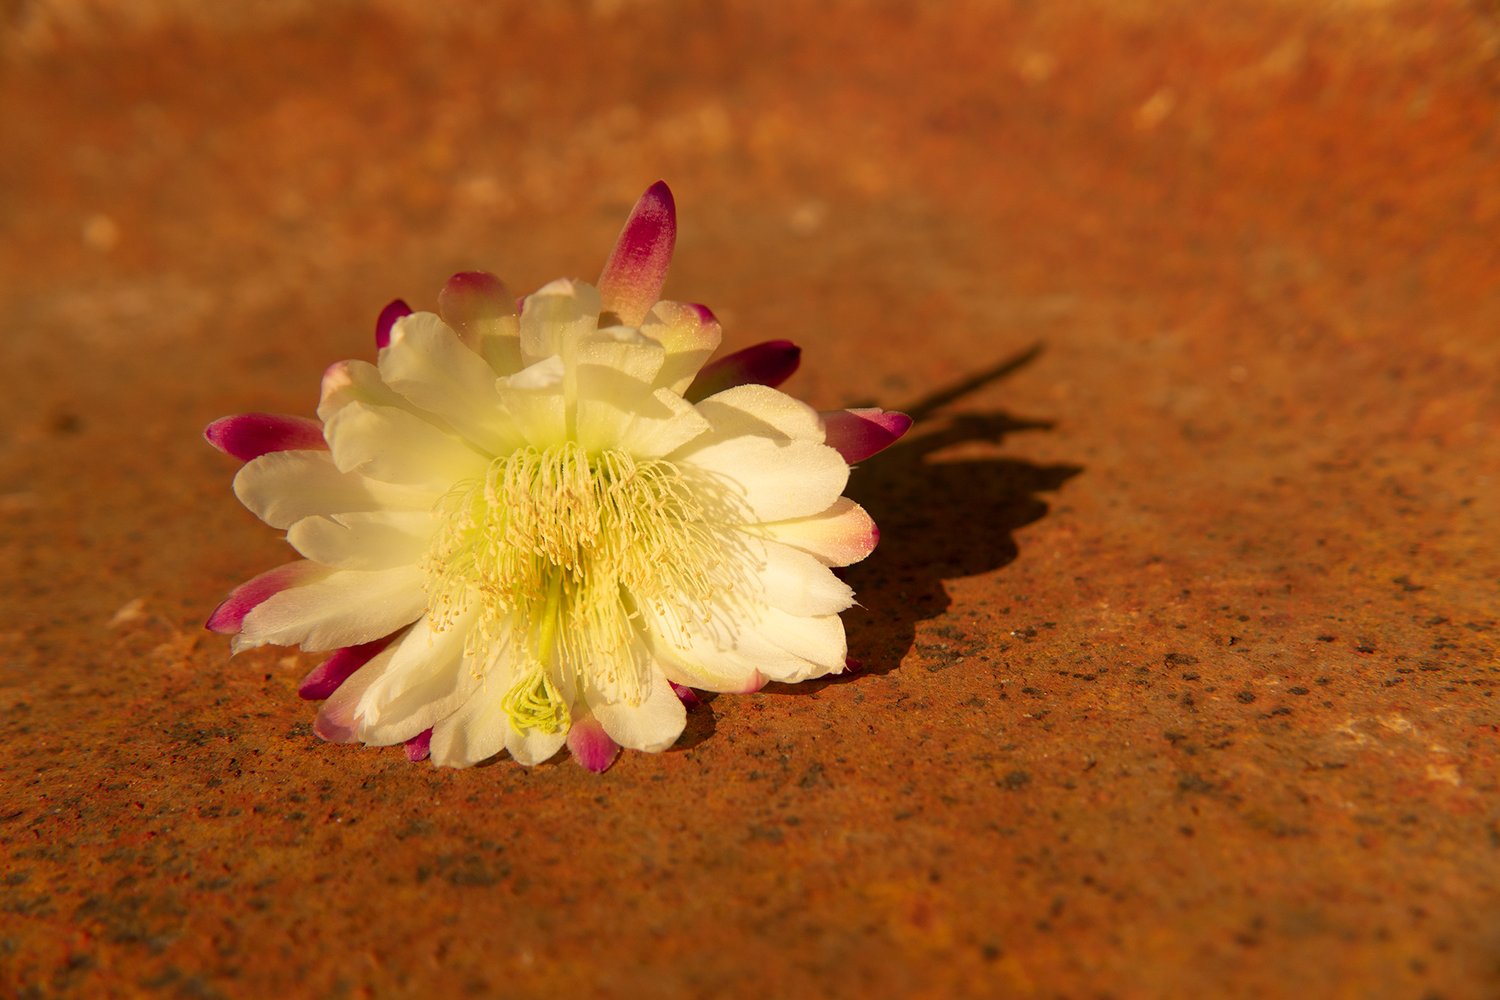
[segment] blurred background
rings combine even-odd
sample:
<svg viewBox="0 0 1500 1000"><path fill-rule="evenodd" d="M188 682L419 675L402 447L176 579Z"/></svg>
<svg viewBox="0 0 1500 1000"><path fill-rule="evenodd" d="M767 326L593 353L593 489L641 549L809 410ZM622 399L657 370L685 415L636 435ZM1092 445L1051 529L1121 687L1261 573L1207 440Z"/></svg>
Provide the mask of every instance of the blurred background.
<svg viewBox="0 0 1500 1000"><path fill-rule="evenodd" d="M0 993L28 996L556 996L1088 996L1285 995L1474 997L1500 994L1496 476L1500 469L1500 9L1489 3L1342 0L825 3L3 0L0 15L0 561ZM863 605L845 617L861 677L711 701L670 754L626 756L600 778L569 763L439 772L389 751L319 745L294 688L314 658L266 649L235 659L200 624L225 591L286 553L229 495L233 465L197 437L209 419L248 409L310 414L327 363L371 354L374 316L394 296L428 309L448 273L484 267L522 293L561 275L594 279L632 202L659 177L676 192L680 240L666 295L712 306L732 348L783 337L805 348L791 392L823 408L878 403L919 417L911 439L856 471L851 491L881 522L882 548L847 575Z"/></svg>

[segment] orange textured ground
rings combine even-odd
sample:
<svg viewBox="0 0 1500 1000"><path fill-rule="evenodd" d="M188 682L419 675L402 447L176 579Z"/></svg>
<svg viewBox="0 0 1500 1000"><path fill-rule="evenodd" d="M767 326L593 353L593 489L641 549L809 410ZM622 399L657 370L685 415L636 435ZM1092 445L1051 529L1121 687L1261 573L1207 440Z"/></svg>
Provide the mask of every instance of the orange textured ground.
<svg viewBox="0 0 1500 1000"><path fill-rule="evenodd" d="M10 2L0 81L0 370L0 996L62 996L1183 996L1480 997L1500 995L1500 715L1496 709L1500 466L1500 16L1486 4L1346 3L565 4L269 3L224 21L231 4ZM324 365L368 352L373 313L393 295L425 307L448 272L486 266L522 289L563 274L594 275L632 199L657 176L674 185L683 223L668 294L712 305L734 346L781 336L805 345L805 369L788 388L824 408L877 401L921 416L914 438L857 472L853 490L883 525L882 549L848 575L864 605L847 619L864 677L713 700L673 753L625 756L602 777L570 764L438 771L389 751L320 745L294 688L314 658L267 649L235 659L200 623L228 586L285 558L284 545L231 500L231 464L197 438L208 419L247 408L309 413Z"/></svg>

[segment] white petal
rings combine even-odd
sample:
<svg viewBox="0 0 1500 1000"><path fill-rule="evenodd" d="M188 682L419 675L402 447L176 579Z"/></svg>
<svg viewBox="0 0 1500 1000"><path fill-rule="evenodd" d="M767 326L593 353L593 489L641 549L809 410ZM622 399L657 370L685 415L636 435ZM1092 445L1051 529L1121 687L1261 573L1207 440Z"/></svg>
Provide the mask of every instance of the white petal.
<svg viewBox="0 0 1500 1000"><path fill-rule="evenodd" d="M524 437L527 443L540 449L556 447L567 439L567 433L563 381L565 370L560 358L552 357L532 365L513 376L496 380L496 391L502 407L509 414L516 431Z"/></svg>
<svg viewBox="0 0 1500 1000"><path fill-rule="evenodd" d="M829 509L811 517L746 526L742 529L807 551L830 566L846 566L865 558L875 547L879 534L873 521L863 508L846 498L840 497Z"/></svg>
<svg viewBox="0 0 1500 1000"><path fill-rule="evenodd" d="M306 516L389 508L426 510L431 508L438 494L433 491L372 481L358 474L339 472L327 451L289 451L269 453L247 463L234 478L234 492L247 509L272 527L284 529Z"/></svg>
<svg viewBox="0 0 1500 1000"><path fill-rule="evenodd" d="M421 486L442 491L463 479L476 478L484 473L488 459L452 435L437 428L411 413L397 408L354 402L343 407L328 421L325 430L335 465L342 471L357 470L368 477L382 482Z"/></svg>
<svg viewBox="0 0 1500 1000"><path fill-rule="evenodd" d="M416 313L400 319L393 328L389 346L380 353L379 372L385 383L416 407L439 416L450 427L491 454L509 452L522 442L500 410L494 371L487 362L461 342L456 334L433 313Z"/></svg>
<svg viewBox="0 0 1500 1000"><path fill-rule="evenodd" d="M419 620L401 641L387 670L364 694L355 713L360 719L359 738L370 745L391 745L402 742L433 726L460 708L479 684L481 673L476 664L463 656L472 623L471 616L456 620L441 631L434 631L427 616Z"/></svg>
<svg viewBox="0 0 1500 1000"><path fill-rule="evenodd" d="M455 767L471 766L496 755L504 748L504 735L509 726L502 705L507 689L497 676L487 675L464 703L455 712L434 725L430 746L431 758L435 765Z"/></svg>
<svg viewBox="0 0 1500 1000"><path fill-rule="evenodd" d="M768 670L764 671L771 679L789 681L844 671L846 665L847 644L843 622L836 614L805 617L794 615L773 607L762 608L752 634L813 665L815 669L809 673L783 676Z"/></svg>
<svg viewBox="0 0 1500 1000"><path fill-rule="evenodd" d="M317 415L325 423L342 408L350 403L361 402L373 405L393 406L409 408L403 398L384 383L377 368L367 362L358 360L346 360L335 363L326 370L322 379L321 394Z"/></svg>
<svg viewBox="0 0 1500 1000"><path fill-rule="evenodd" d="M529 766L543 763L555 755L561 748L566 739L566 730L561 730L555 733L548 733L537 730L529 730L524 734L515 729L508 721L503 722L505 730L505 747L517 762Z"/></svg>
<svg viewBox="0 0 1500 1000"><path fill-rule="evenodd" d="M632 327L612 326L599 329L580 344L577 358L578 364L594 364L622 372L633 378L652 385L661 369L665 358L665 350L661 344Z"/></svg>
<svg viewBox="0 0 1500 1000"><path fill-rule="evenodd" d="M356 709L364 693L387 669L394 654L394 642L349 676L324 703L320 708L314 726L315 733L326 741L340 743L354 742L357 738L358 719Z"/></svg>
<svg viewBox="0 0 1500 1000"><path fill-rule="evenodd" d="M708 430L708 424L689 402L666 390L660 390L623 372L595 365L582 365L578 374L579 400L577 408L576 440L587 450L621 449L639 458L655 458L670 454Z"/></svg>
<svg viewBox="0 0 1500 1000"><path fill-rule="evenodd" d="M659 752L674 744L684 728L686 717L683 705L660 670L653 668L649 691L639 705L631 705L623 700L607 701L590 696L589 706L594 716L609 736L622 746L648 752Z"/></svg>
<svg viewBox="0 0 1500 1000"><path fill-rule="evenodd" d="M721 344L721 326L704 307L664 301L655 304L641 326L641 332L662 344L667 354L656 379L657 384L679 394L686 390L706 361Z"/></svg>
<svg viewBox="0 0 1500 1000"><path fill-rule="evenodd" d="M725 390L699 402L698 409L711 424L715 435L726 437L747 435L805 440L820 444L824 441L823 422L817 411L810 406L773 388L764 385L746 384Z"/></svg>
<svg viewBox="0 0 1500 1000"><path fill-rule="evenodd" d="M855 602L852 589L836 577L828 567L811 555L776 542L762 542L759 547L762 551L752 558L760 559L759 577L765 603L794 615L805 616L833 615L850 607Z"/></svg>
<svg viewBox="0 0 1500 1000"><path fill-rule="evenodd" d="M436 523L431 513L420 511L377 511L306 517L293 524L288 534L289 543L308 559L341 569L381 569L416 563L426 552Z"/></svg>
<svg viewBox="0 0 1500 1000"><path fill-rule="evenodd" d="M334 570L320 580L280 592L253 609L243 622L241 634L234 639L235 652L266 644L299 645L306 651L320 651L367 642L388 635L415 620L425 608L422 573L414 566L405 566L380 571Z"/></svg>
<svg viewBox="0 0 1500 1000"><path fill-rule="evenodd" d="M806 440L781 443L762 437L738 437L703 446L696 441L672 456L685 473L695 469L707 478L706 490L722 489L730 506L740 515L735 520L774 521L807 516L826 510L842 494L850 470L836 450Z"/></svg>
<svg viewBox="0 0 1500 1000"><path fill-rule="evenodd" d="M563 279L548 284L525 299L520 319L520 334L523 363L529 365L552 356L559 356L571 363L579 343L597 329L600 300L597 290L586 283Z"/></svg>

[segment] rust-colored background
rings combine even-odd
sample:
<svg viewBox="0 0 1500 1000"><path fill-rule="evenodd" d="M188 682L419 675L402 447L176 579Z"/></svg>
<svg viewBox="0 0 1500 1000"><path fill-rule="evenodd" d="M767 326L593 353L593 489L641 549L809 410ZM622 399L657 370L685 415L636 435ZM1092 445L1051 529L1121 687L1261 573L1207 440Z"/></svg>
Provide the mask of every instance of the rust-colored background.
<svg viewBox="0 0 1500 1000"><path fill-rule="evenodd" d="M0 52L0 560L0 995L238 997L1290 996L1452 998L1500 996L1500 719L1495 708L1500 450L1500 11L1491 3L1322 2L852 3L223 3L9 0ZM235 659L200 623L226 589L287 554L229 495L233 464L197 438L208 419L249 408L309 413L326 363L371 352L372 317L394 295L426 308L449 271L486 266L523 291L559 275L594 277L634 196L660 176L676 190L682 227L669 295L712 305L732 347L780 336L803 344L805 368L787 388L822 407L878 402L922 416L911 440L857 471L852 489L883 525L882 549L848 575L864 604L847 618L863 677L713 700L672 753L625 756L602 777L569 763L437 771L390 750L320 745L294 687L314 658L268 649Z"/></svg>

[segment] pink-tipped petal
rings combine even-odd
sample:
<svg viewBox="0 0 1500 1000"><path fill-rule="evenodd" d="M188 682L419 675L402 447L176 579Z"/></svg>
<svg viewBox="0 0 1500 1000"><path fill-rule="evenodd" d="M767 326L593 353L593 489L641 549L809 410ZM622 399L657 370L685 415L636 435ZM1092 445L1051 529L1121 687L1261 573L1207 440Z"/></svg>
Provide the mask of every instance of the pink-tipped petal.
<svg viewBox="0 0 1500 1000"><path fill-rule="evenodd" d="M590 715L574 720L567 737L567 744L574 758L585 768L594 773L601 773L608 768L618 754L619 746L605 731L602 725Z"/></svg>
<svg viewBox="0 0 1500 1000"><path fill-rule="evenodd" d="M432 735L432 729L428 728L405 742L405 749L408 760L413 763L428 759L430 755L430 743Z"/></svg>
<svg viewBox="0 0 1500 1000"><path fill-rule="evenodd" d="M862 673L864 668L862 661L851 657L846 657L844 673L850 675Z"/></svg>
<svg viewBox="0 0 1500 1000"><path fill-rule="evenodd" d="M375 327L375 340L377 348L384 348L389 346L391 331L397 321L413 312L410 306L401 299L396 299L387 304L378 315Z"/></svg>
<svg viewBox="0 0 1500 1000"><path fill-rule="evenodd" d="M669 681L672 689L682 703L685 709L690 711L700 706L702 702L696 691L684 685Z"/></svg>
<svg viewBox="0 0 1500 1000"><path fill-rule="evenodd" d="M385 648L391 642L393 635L369 642L339 649L308 673L299 686L298 695L307 700L319 700L328 698L351 676Z"/></svg>
<svg viewBox="0 0 1500 1000"><path fill-rule="evenodd" d="M265 413L250 413L216 419L204 429L204 438L216 449L237 459L248 462L267 453L294 450L327 450L321 423L307 418Z"/></svg>
<svg viewBox="0 0 1500 1000"><path fill-rule="evenodd" d="M691 401L697 402L724 390L746 384L758 384L772 387L779 386L794 374L800 363L801 348L789 341L777 340L760 343L717 359L704 366L684 394Z"/></svg>
<svg viewBox="0 0 1500 1000"><path fill-rule="evenodd" d="M444 322L456 332L465 343L472 345L499 320L516 314L516 302L500 279L488 271L460 272L449 278L438 296L438 311Z"/></svg>
<svg viewBox="0 0 1500 1000"><path fill-rule="evenodd" d="M320 739L326 742L342 744L354 742L356 738L356 722L353 713L354 703L340 704L331 701L326 703L316 716L313 726L313 732Z"/></svg>
<svg viewBox="0 0 1500 1000"><path fill-rule="evenodd" d="M246 616L256 607L278 593L310 578L327 572L324 567L307 560L299 560L262 573L235 588L210 616L205 625L208 630L223 634L233 634L239 632Z"/></svg>
<svg viewBox="0 0 1500 1000"><path fill-rule="evenodd" d="M675 205L672 193L664 181L658 181L643 194L634 207L603 270L598 284L603 310L616 314L624 326L639 326L660 296L674 247L676 231Z"/></svg>
<svg viewBox="0 0 1500 1000"><path fill-rule="evenodd" d="M895 411L884 411L877 408L866 408L826 412L822 414L826 432L826 444L836 449L851 464L875 455L900 439L912 425L912 419L905 414Z"/></svg>

